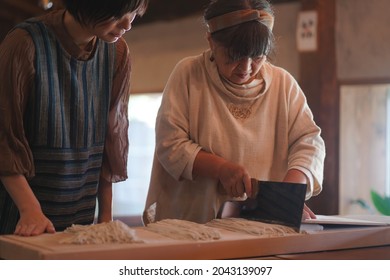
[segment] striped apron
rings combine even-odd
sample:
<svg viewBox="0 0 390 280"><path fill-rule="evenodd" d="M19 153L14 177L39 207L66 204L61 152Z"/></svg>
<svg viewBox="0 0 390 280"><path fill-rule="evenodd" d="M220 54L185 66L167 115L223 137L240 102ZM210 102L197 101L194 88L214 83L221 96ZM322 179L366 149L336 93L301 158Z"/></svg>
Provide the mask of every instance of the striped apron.
<svg viewBox="0 0 390 280"><path fill-rule="evenodd" d="M25 132L33 154L36 176L29 180L29 184L40 203L44 214L52 221L57 231L61 231L73 224L89 224L93 222L95 214L97 191L101 168L106 131L115 61L115 44L109 44L97 39L97 47L92 59L85 61L77 60L70 56L60 45L52 31L39 21L30 20L15 27L23 28L29 32L34 42L36 51L35 64L36 73L35 88L30 94L24 120ZM13 232L20 215L8 194L4 193L0 197L0 234ZM0 187L0 192L4 192L4 186Z"/></svg>

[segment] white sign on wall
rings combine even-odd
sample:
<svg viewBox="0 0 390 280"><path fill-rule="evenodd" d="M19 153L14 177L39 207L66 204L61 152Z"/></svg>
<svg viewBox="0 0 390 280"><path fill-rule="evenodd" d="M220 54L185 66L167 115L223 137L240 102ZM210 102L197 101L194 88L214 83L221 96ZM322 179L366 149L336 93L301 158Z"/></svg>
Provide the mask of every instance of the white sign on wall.
<svg viewBox="0 0 390 280"><path fill-rule="evenodd" d="M317 28L318 16L316 11L305 11L299 13L297 27L297 47L298 51L303 51L301 52L310 51L317 51Z"/></svg>

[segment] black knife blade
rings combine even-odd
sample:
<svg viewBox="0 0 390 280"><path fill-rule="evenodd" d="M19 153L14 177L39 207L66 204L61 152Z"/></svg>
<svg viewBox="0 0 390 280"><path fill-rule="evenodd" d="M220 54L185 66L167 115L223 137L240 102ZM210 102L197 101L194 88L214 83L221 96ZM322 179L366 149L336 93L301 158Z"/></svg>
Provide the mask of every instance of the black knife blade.
<svg viewBox="0 0 390 280"><path fill-rule="evenodd" d="M259 221L267 223L279 224L291 227L298 233L301 225L302 215L305 199L307 185L298 183L277 182L271 181L257 181L256 179L252 179L252 186L253 192L252 196L243 202L241 204L239 216L246 219Z"/></svg>

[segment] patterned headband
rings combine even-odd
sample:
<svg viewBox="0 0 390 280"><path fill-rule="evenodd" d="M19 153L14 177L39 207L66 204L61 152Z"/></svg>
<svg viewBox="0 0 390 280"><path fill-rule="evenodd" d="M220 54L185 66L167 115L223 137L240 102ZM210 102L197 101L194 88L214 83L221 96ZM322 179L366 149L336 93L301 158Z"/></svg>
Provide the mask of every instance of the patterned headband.
<svg viewBox="0 0 390 280"><path fill-rule="evenodd" d="M240 10L221 15L213 18L207 21L207 25L210 33L213 33L220 30L233 26L246 22L255 20L260 22L267 26L272 31L274 21L274 17L270 14L262 10L248 9L246 10Z"/></svg>

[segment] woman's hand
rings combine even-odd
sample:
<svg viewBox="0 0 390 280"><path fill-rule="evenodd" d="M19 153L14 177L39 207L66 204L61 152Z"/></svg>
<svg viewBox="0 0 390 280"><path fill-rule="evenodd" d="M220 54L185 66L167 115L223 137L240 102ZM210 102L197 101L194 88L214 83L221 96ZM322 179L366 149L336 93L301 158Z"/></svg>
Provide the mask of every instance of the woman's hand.
<svg viewBox="0 0 390 280"><path fill-rule="evenodd" d="M304 205L302 216L302 220L311 219L315 219L316 217L316 216L312 210L306 205L306 202Z"/></svg>
<svg viewBox="0 0 390 280"><path fill-rule="evenodd" d="M24 236L38 235L46 232L49 233L55 233L55 228L51 222L43 213L39 202L32 191L26 179L23 175L14 175L1 177L0 179L19 210L20 217L15 229L14 234Z"/></svg>
<svg viewBox="0 0 390 280"><path fill-rule="evenodd" d="M308 181L305 174L300 171L295 169L292 169L288 171L284 179L284 182L301 183L306 184ZM302 216L302 220L309 219L315 219L316 217L313 211L305 204L304 205Z"/></svg>
<svg viewBox="0 0 390 280"><path fill-rule="evenodd" d="M222 191L221 193L230 195L232 197L241 197L245 192L249 198L252 193L252 189L250 176L247 170L242 166L231 162L223 158L213 154L201 150L197 155L194 162L193 171L193 177L202 176L211 178L219 180L218 187L222 186Z"/></svg>
<svg viewBox="0 0 390 280"><path fill-rule="evenodd" d="M245 194L249 197L251 196L252 192L251 178L247 170L242 166L233 163L228 161L227 161L221 165L219 171L218 176L220 183L225 191L229 196L236 197L240 197Z"/></svg>
<svg viewBox="0 0 390 280"><path fill-rule="evenodd" d="M26 236L32 236L39 235L43 233L55 233L55 229L51 221L39 210L25 210L20 213L20 218L16 226L14 233L15 235Z"/></svg>

